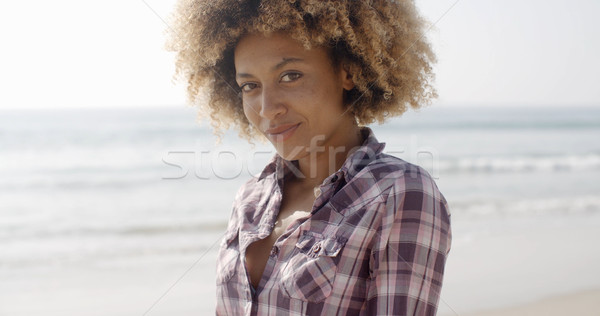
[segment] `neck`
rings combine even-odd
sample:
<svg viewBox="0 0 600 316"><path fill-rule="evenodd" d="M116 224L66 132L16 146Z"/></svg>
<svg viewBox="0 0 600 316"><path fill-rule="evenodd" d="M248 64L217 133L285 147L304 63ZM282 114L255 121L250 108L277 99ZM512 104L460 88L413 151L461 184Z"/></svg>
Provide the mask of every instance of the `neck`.
<svg viewBox="0 0 600 316"><path fill-rule="evenodd" d="M305 176L296 180L302 184L302 185L311 188L318 186L330 175L335 172L341 167L352 150L362 144L362 137L359 126L353 124L348 128L336 134L338 139L333 139L325 140L312 148L310 152L307 156L298 159L299 167L300 172Z"/></svg>

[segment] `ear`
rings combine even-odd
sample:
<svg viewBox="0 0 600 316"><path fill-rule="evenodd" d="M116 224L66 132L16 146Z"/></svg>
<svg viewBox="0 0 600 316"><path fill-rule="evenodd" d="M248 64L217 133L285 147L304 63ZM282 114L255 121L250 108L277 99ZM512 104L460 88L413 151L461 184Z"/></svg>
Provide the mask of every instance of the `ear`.
<svg viewBox="0 0 600 316"><path fill-rule="evenodd" d="M345 91L346 90L352 90L355 86L348 68L350 68L345 64L343 64L341 68L340 74L342 81L342 85Z"/></svg>

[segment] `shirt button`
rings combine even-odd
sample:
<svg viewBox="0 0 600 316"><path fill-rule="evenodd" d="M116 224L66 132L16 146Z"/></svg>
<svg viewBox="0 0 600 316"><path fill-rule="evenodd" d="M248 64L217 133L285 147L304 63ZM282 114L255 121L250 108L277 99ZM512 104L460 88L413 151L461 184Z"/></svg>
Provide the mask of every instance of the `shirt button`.
<svg viewBox="0 0 600 316"><path fill-rule="evenodd" d="M320 249L321 251L321 246L322 245L318 244L314 246L313 251L315 253L319 253Z"/></svg>
<svg viewBox="0 0 600 316"><path fill-rule="evenodd" d="M271 251L270 255L273 257L277 255L279 251L279 248L276 246L274 246Z"/></svg>
<svg viewBox="0 0 600 316"><path fill-rule="evenodd" d="M322 193L320 187L315 187L314 190L314 194L315 198L318 198L321 194Z"/></svg>

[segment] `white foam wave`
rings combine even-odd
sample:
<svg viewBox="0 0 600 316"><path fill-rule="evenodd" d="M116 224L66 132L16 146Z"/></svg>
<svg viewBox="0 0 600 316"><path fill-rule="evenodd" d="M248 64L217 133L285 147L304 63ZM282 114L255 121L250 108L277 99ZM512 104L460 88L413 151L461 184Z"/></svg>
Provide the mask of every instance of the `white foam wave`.
<svg viewBox="0 0 600 316"><path fill-rule="evenodd" d="M440 172L449 173L469 173L508 172L525 172L548 171L552 172L561 171L570 171L593 170L600 169L600 155L596 154L582 154L578 155L533 156L485 157L467 157L454 159L440 160L439 165Z"/></svg>
<svg viewBox="0 0 600 316"><path fill-rule="evenodd" d="M548 197L544 198L530 199L494 200L487 199L483 200L472 200L452 201L451 206L451 212L463 218L502 217L514 217L537 216L545 217L558 216L571 216L596 214L600 214L600 197L596 196L579 196L581 197L566 198L562 197L552 198Z"/></svg>

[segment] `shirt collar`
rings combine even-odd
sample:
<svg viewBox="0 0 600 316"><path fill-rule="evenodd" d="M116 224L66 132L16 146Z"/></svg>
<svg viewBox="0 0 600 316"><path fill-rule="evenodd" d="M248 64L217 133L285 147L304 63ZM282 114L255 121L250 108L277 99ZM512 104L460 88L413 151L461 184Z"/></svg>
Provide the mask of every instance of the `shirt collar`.
<svg viewBox="0 0 600 316"><path fill-rule="evenodd" d="M282 158L277 154L275 154L269 163L265 167L261 173L258 179L259 181L271 175L275 175L277 180L281 180L287 176L291 173L299 173L298 160L291 161L287 161Z"/></svg>
<svg viewBox="0 0 600 316"><path fill-rule="evenodd" d="M368 127L363 127L361 130L364 140L361 146L352 151L340 169L347 183L348 182L365 167L375 159L377 155L381 153L385 147L385 143L380 143L375 136L372 130Z"/></svg>
<svg viewBox="0 0 600 316"><path fill-rule="evenodd" d="M336 174L340 172L342 173L347 183L366 166L377 157L376 156L382 152L385 146L385 143L380 143L376 138L372 130L368 127L361 127L361 133L364 140L360 147L353 149L340 169ZM291 161L286 161L277 154L276 153L269 163L265 166L258 179L258 182L270 175L275 174L277 180L281 180L290 174L290 173L299 172L297 160Z"/></svg>

